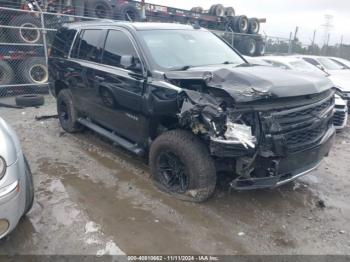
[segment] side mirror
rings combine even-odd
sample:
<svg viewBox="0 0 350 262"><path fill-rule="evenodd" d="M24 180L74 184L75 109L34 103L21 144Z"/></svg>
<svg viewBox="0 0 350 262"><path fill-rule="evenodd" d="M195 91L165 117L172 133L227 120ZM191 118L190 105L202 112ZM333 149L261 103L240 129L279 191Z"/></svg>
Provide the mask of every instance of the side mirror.
<svg viewBox="0 0 350 262"><path fill-rule="evenodd" d="M131 70L137 72L142 72L142 68L141 63L139 59L129 55L126 55L121 57L120 64L123 68Z"/></svg>
<svg viewBox="0 0 350 262"><path fill-rule="evenodd" d="M134 56L127 55L123 55L125 56L121 56L120 60L120 64L123 68L128 69L131 67L132 67L134 58L132 57Z"/></svg>

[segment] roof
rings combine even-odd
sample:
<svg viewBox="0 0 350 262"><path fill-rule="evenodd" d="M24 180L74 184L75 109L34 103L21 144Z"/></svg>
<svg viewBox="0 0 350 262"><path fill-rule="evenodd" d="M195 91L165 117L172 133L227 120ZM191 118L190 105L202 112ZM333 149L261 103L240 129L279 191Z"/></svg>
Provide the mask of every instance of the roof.
<svg viewBox="0 0 350 262"><path fill-rule="evenodd" d="M119 26L129 28L137 31L150 30L206 30L204 29L196 29L191 25L187 25L171 23L166 23L144 22L136 22L118 21L105 19L103 20L95 20L86 22L82 22L67 24L67 27L72 28L78 28L90 26Z"/></svg>

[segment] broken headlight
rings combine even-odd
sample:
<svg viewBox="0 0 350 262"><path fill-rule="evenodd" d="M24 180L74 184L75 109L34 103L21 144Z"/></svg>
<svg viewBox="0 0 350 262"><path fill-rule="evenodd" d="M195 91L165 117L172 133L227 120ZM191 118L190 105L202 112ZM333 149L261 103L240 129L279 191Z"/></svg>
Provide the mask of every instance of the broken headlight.
<svg viewBox="0 0 350 262"><path fill-rule="evenodd" d="M256 138L253 134L253 131L251 125L245 121L243 121L241 117L238 117L234 120L227 118L226 123L226 130L222 137L218 137L212 138L212 140L218 142L228 144L240 144L244 146L246 148L255 148L257 139Z"/></svg>

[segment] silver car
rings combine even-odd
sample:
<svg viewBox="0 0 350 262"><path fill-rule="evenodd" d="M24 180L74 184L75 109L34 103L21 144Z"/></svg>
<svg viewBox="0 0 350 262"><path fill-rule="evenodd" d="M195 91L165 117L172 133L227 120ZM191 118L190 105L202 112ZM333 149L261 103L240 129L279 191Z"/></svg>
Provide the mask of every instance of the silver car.
<svg viewBox="0 0 350 262"><path fill-rule="evenodd" d="M22 217L29 212L33 204L34 196L34 192L32 176L28 163L23 153L17 136L11 127L0 117L0 239L6 236L15 228Z"/></svg>

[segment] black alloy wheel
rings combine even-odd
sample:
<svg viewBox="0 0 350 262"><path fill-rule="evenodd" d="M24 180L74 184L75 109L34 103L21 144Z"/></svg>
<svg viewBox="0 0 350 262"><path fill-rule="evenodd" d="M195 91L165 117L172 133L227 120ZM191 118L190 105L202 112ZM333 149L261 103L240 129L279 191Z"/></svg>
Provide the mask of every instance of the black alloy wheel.
<svg viewBox="0 0 350 262"><path fill-rule="evenodd" d="M158 155L157 162L158 170L157 170L159 182L168 190L171 192L181 194L185 193L188 189L189 185L189 180L187 174L186 176L186 171L185 166L179 158L173 153L169 151L163 151Z"/></svg>

